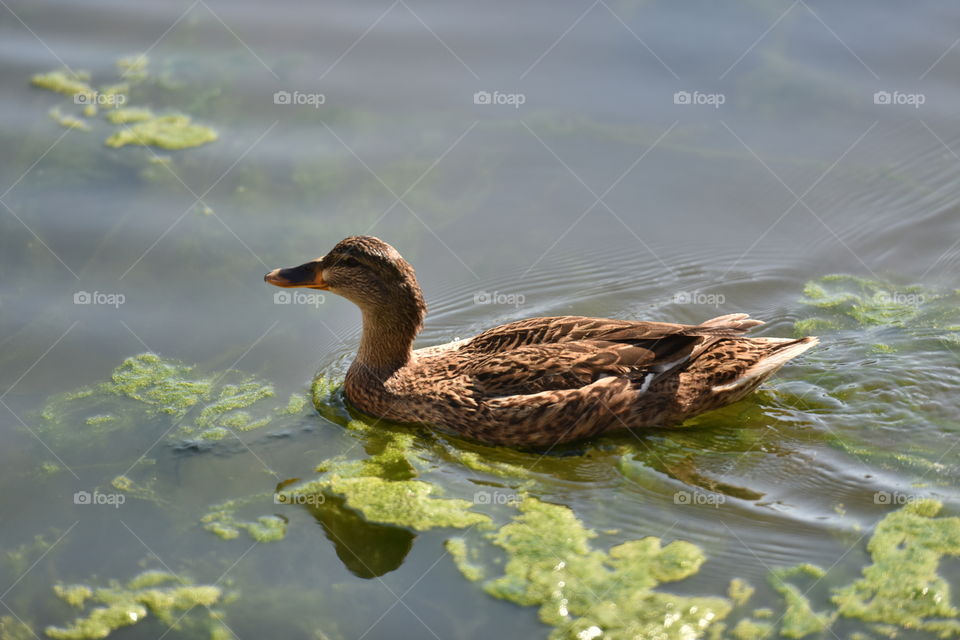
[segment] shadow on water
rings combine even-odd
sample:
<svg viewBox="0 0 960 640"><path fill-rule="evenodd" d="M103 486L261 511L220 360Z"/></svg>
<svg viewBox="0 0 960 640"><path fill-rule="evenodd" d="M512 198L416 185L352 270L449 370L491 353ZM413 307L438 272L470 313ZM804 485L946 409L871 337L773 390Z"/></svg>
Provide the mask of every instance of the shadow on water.
<svg viewBox="0 0 960 640"><path fill-rule="evenodd" d="M345 500L339 496L327 495L321 504L306 506L310 513L323 530L327 538L334 546L337 556L348 570L355 576L366 579L378 577L395 570L401 566L412 548L416 535L407 529L368 522L355 511L345 506Z"/></svg>

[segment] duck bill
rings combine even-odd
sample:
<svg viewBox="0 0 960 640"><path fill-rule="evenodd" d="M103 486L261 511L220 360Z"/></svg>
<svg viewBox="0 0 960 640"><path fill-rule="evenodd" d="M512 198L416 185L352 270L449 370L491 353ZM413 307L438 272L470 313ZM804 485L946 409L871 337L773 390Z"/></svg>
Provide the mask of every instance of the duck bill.
<svg viewBox="0 0 960 640"><path fill-rule="evenodd" d="M274 269L264 276L264 281L275 286L286 288L306 288L327 290L328 286L322 277L321 258L295 267Z"/></svg>

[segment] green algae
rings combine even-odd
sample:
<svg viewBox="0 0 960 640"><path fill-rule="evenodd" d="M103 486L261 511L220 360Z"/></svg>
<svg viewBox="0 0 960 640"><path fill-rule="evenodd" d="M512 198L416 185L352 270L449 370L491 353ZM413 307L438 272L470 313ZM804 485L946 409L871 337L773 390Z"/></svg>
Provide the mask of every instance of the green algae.
<svg viewBox="0 0 960 640"><path fill-rule="evenodd" d="M303 411L307 405L307 397L299 393L295 393L290 396L287 404L284 408L276 410L283 415L297 415L303 412Z"/></svg>
<svg viewBox="0 0 960 640"><path fill-rule="evenodd" d="M147 107L126 106L131 89L131 83L138 84L147 78L147 60L143 55L117 60L117 71L121 75L120 82L105 85L98 91L91 86L89 73L73 73L66 69L33 75L30 82L37 87L74 97L75 102L85 104L84 115L90 118L96 116L102 106L107 107L105 115L106 122L122 127L106 138L105 145L114 148L130 145L149 146L172 150L185 149L199 146L218 140L218 134L210 127L193 123L190 116L179 113L156 115ZM62 126L84 130L91 129L87 122L73 116L63 115L54 108L49 114Z"/></svg>
<svg viewBox="0 0 960 640"><path fill-rule="evenodd" d="M106 119L113 124L125 124L143 122L152 119L154 116L153 112L147 108L130 107L113 110L106 115Z"/></svg>
<svg viewBox="0 0 960 640"><path fill-rule="evenodd" d="M60 640L94 640L107 637L114 631L123 627L135 624L147 616L147 610L145 606L136 602L115 602L106 607L97 607L91 610L88 616L84 618L79 618L67 627L48 626L45 630L46 635L52 638Z"/></svg>
<svg viewBox="0 0 960 640"><path fill-rule="evenodd" d="M131 491L134 487L134 483L129 477L125 476L116 476L111 482L111 486L118 490L126 492Z"/></svg>
<svg viewBox="0 0 960 640"><path fill-rule="evenodd" d="M265 543L280 541L285 537L287 528L287 521L281 517L272 515L258 517L256 520L241 520L235 515L240 506L238 501L232 500L213 507L210 512L203 516L200 521L204 529L216 535L224 540L232 540L238 538L241 531L245 531L254 540Z"/></svg>
<svg viewBox="0 0 960 640"><path fill-rule="evenodd" d="M886 515L877 525L867 545L873 563L862 569L861 577L847 586L833 588L830 601L836 608L831 611L815 612L805 593L787 578L807 577L820 581L827 573L821 568L808 564L773 570L770 575L770 584L784 599L785 608L779 632L784 637L801 638L829 629L838 618L858 619L871 624L872 630L889 637L896 637L905 630L926 632L945 638L960 636L960 610L952 604L950 584L937 572L943 558L960 556L960 517L936 517L943 506L937 500L926 499L910 502L900 509ZM757 619L772 617L768 610L755 610L752 616Z"/></svg>
<svg viewBox="0 0 960 640"><path fill-rule="evenodd" d="M343 499L345 506L361 514L368 522L398 526L420 531L436 528L465 528L473 526L489 527L491 523L489 516L471 510L473 504L465 500L439 497L440 487L414 478L419 474L416 467L420 455L415 448L415 435L411 431L385 424L374 428L359 420L345 420L330 404L319 404L320 412L347 424L347 428L369 437L368 449L370 456L363 460L329 459L317 466L316 471L322 474L319 478L285 490L277 495L286 502L305 504L321 496L335 496ZM315 379L312 391L313 396L328 398L337 387Z"/></svg>
<svg viewBox="0 0 960 640"><path fill-rule="evenodd" d="M38 637L30 626L23 622L9 615L0 616L0 640L32 640Z"/></svg>
<svg viewBox="0 0 960 640"><path fill-rule="evenodd" d="M166 571L156 570L149 570L140 574L127 583L127 588L135 590L148 588L171 582L179 582L179 578L175 575Z"/></svg>
<svg viewBox="0 0 960 640"><path fill-rule="evenodd" d="M184 149L203 145L218 140L218 134L211 128L193 123L190 117L182 114L159 116L139 122L133 126L125 128L112 134L105 142L107 146L116 148L128 145L154 146L170 150Z"/></svg>
<svg viewBox="0 0 960 640"><path fill-rule="evenodd" d="M259 542L270 542L282 540L286 534L287 521L277 516L261 516L254 522L246 524L245 528L252 538Z"/></svg>
<svg viewBox="0 0 960 640"><path fill-rule="evenodd" d="M487 537L508 555L503 576L484 582L483 588L490 595L526 606L538 606L541 621L555 627L550 638L620 638L653 637L666 639L702 637L710 627L726 617L732 607L725 598L676 596L653 590L661 583L681 580L696 573L704 560L700 548L679 540L662 547L660 539L652 537L624 542L605 553L593 547L590 542L597 534L583 525L569 508L526 497L519 506L520 512L512 521ZM455 560L467 554L454 543ZM468 574L476 575L468 566Z"/></svg>
<svg viewBox="0 0 960 640"><path fill-rule="evenodd" d="M146 353L126 359L111 375L111 382L100 386L101 391L118 395L124 395L147 405L157 412L180 418L210 393L212 382L209 378L190 379L193 368L173 361L165 360L154 354Z"/></svg>
<svg viewBox="0 0 960 640"><path fill-rule="evenodd" d="M72 115L64 114L58 109L54 108L49 111L49 116L60 125L66 128L74 129L84 131L90 131L90 125L85 121Z"/></svg>
<svg viewBox="0 0 960 640"><path fill-rule="evenodd" d="M799 336L820 332L872 327L927 328L942 328L949 333L957 318L957 304L960 300L958 292L935 292L916 285L901 286L846 274L832 274L806 283L801 303L809 310L810 316L796 321L795 334ZM891 345L878 345L885 350Z"/></svg>
<svg viewBox="0 0 960 640"><path fill-rule="evenodd" d="M340 473L350 468L344 466L320 479L294 487L286 493L289 503L307 503L312 496L333 495L343 497L346 506L362 514L366 521L405 527L420 531L436 528L464 528L476 525L489 526L491 521L489 516L470 510L473 504L465 500L435 497L438 486L417 480L389 480L373 475L362 475L371 472L371 465L357 464L347 476Z"/></svg>
<svg viewBox="0 0 960 640"><path fill-rule="evenodd" d="M796 585L786 582L786 578L805 575L818 579L823 578L825 574L824 570L811 564L802 564L794 567L776 569L770 573L770 582L774 589L783 596L785 603L785 611L782 617L780 635L790 638L802 638L808 635L828 629L837 615L834 613L819 613L815 612L808 598Z"/></svg>
<svg viewBox="0 0 960 640"><path fill-rule="evenodd" d="M332 476L324 487L334 494L343 496L348 506L359 511L370 521L409 527L421 531L437 527L463 528L491 523L488 516L470 510L472 503L458 499L443 499L434 497L438 486L417 480L390 481L375 477L346 477Z"/></svg>
<svg viewBox="0 0 960 640"><path fill-rule="evenodd" d="M728 589L728 596L736 605L743 605L751 598L755 591L755 588L747 582L739 578L731 579Z"/></svg>
<svg viewBox="0 0 960 640"><path fill-rule="evenodd" d="M127 81L138 82L144 80L148 75L149 58L143 54L130 56L119 58L115 64L118 74Z"/></svg>
<svg viewBox="0 0 960 640"><path fill-rule="evenodd" d="M50 461L46 461L41 464L39 468L41 472L46 475L52 475L61 472L63 469L58 463Z"/></svg>
<svg viewBox="0 0 960 640"><path fill-rule="evenodd" d="M763 640L772 637L774 629L773 624L766 622L760 622L749 619L742 619L736 624L731 633L736 640Z"/></svg>
<svg viewBox="0 0 960 640"><path fill-rule="evenodd" d="M483 567L475 563L470 560L470 551L467 546L466 540L461 537L453 537L445 541L445 548L451 557L459 571L470 581L478 581L483 579L485 573Z"/></svg>
<svg viewBox="0 0 960 640"><path fill-rule="evenodd" d="M955 291L909 286L836 273L806 283L800 317L794 329L797 335L839 331L840 335L832 340L846 345L834 354L822 350L811 357L820 361L819 373L807 393L817 392L828 404L816 408L832 410L831 426L824 435L827 443L869 464L886 469L909 470L941 477L954 468L943 457L938 435L956 432L956 420L943 407L950 405L946 390L956 379L957 352L952 345L959 335L956 329L960 315L960 295ZM919 424L933 425L934 431L894 441L893 435L880 440L874 434L881 429L890 434L912 429ZM877 428L863 431L864 420ZM853 375L850 367L864 369Z"/></svg>
<svg viewBox="0 0 960 640"><path fill-rule="evenodd" d="M93 606L85 616L76 619L66 627L49 626L44 630L47 636L60 640L94 640L107 637L115 630L136 624L152 615L175 630L181 628L183 618L195 607L208 608L222 601L224 594L220 587L209 585L198 585L164 572L149 571L134 578L124 586L113 580L109 586L95 589L85 585L55 585L54 593L73 607L82 607L88 599ZM211 612L205 626L212 630L222 626L217 616Z"/></svg>
<svg viewBox="0 0 960 640"><path fill-rule="evenodd" d="M74 607L81 608L86 600L93 597L93 590L89 587L85 585L78 585L64 586L59 584L54 586L54 592L58 597Z"/></svg>
<svg viewBox="0 0 960 640"><path fill-rule="evenodd" d="M192 366L147 353L127 358L112 373L109 381L55 396L48 401L40 413L44 421L40 429L57 437L68 437L75 441L83 441L86 435L103 435L138 426L144 417L167 417L176 427L169 436L174 439L194 439L205 442L215 442L235 433L253 430L268 425L284 408L263 405L275 395L273 386L249 376L232 371L217 377L197 375ZM186 420L187 413L203 406L192 422ZM76 415L85 410L86 415Z"/></svg>
<svg viewBox="0 0 960 640"><path fill-rule="evenodd" d="M959 610L951 603L951 587L937 571L943 556L960 556L960 517L935 518L943 505L935 500L927 499L909 503L901 509L886 516L877 526L867 546L874 563L862 570L862 577L851 585L835 591L833 599L841 615L902 628L927 631L943 637L960 636Z"/></svg>
<svg viewBox="0 0 960 640"><path fill-rule="evenodd" d="M86 72L80 72L74 73L68 70L57 70L46 73L34 75L31 79L31 84L37 87L70 96L80 95L90 99L95 95L95 91L88 83L90 79L90 74Z"/></svg>
<svg viewBox="0 0 960 640"><path fill-rule="evenodd" d="M216 400L205 407L198 416L196 423L200 428L210 428L218 425L227 426L241 430L248 430L263 426L271 421L269 417L259 421L253 421L249 413L241 410L251 406L264 399L275 396L272 385L265 385L253 380L239 384L227 384L222 387Z"/></svg>

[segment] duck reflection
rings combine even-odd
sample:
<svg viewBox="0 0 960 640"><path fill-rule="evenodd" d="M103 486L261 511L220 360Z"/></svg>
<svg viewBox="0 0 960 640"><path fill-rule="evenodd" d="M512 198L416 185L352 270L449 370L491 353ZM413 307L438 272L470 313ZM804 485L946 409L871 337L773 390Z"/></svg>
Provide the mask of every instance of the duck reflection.
<svg viewBox="0 0 960 640"><path fill-rule="evenodd" d="M399 568L412 548L416 534L403 528L369 522L345 505L344 498L327 494L321 504L305 505L323 530L326 536L334 545L337 556L348 570L357 577L368 579L378 577Z"/></svg>

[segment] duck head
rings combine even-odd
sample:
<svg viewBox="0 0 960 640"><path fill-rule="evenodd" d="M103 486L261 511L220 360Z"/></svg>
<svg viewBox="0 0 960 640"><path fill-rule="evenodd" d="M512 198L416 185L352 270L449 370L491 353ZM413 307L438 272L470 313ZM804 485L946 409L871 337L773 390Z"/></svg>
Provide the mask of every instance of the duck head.
<svg viewBox="0 0 960 640"><path fill-rule="evenodd" d="M422 327L426 306L412 266L390 244L371 236L353 236L342 240L324 256L295 267L274 269L263 277L266 282L283 288L299 287L329 291L353 302L362 310L364 328L358 359L372 365L386 361L403 364L408 360L414 339Z"/></svg>

